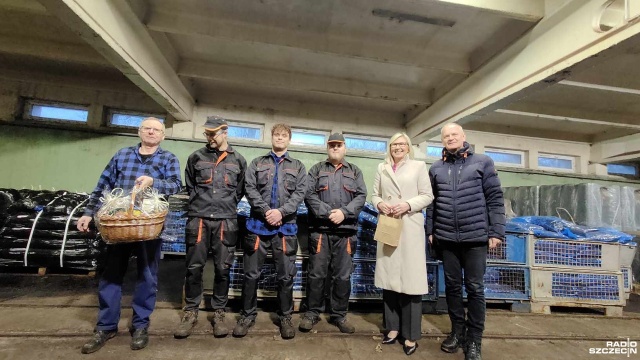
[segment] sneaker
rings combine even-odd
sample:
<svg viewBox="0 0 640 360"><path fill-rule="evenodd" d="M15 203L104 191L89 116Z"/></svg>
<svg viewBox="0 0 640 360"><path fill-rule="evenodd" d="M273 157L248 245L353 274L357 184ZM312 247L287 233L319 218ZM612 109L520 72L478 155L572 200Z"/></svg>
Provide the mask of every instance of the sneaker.
<svg viewBox="0 0 640 360"><path fill-rule="evenodd" d="M178 339L182 339L187 338L191 334L192 330L195 325L197 321L198 313L195 311L185 311L180 324L177 329L174 333L174 338Z"/></svg>
<svg viewBox="0 0 640 360"><path fill-rule="evenodd" d="M465 350L465 360L480 360L482 359L481 354L481 343L477 341L469 341L469 342Z"/></svg>
<svg viewBox="0 0 640 360"><path fill-rule="evenodd" d="M299 330L303 332L307 332L311 330L312 330L313 326L319 322L319 321L318 317L314 316L305 316L307 315L303 316L301 321L299 325Z"/></svg>
<svg viewBox="0 0 640 360"><path fill-rule="evenodd" d="M281 337L284 339L291 339L295 337L295 329L292 323L292 319L290 315L288 316L284 316L280 318L280 329Z"/></svg>
<svg viewBox="0 0 640 360"><path fill-rule="evenodd" d="M84 354L89 354L97 351L102 348L107 341L112 338L116 336L117 330L104 331L99 330L95 331L91 340L84 344L80 352Z"/></svg>
<svg viewBox="0 0 640 360"><path fill-rule="evenodd" d="M132 340L130 346L131 350L140 350L145 348L148 344L148 329L146 328L138 328L140 329L135 329L132 335Z"/></svg>
<svg viewBox="0 0 640 360"><path fill-rule="evenodd" d="M455 333L456 332L451 332L445 340L441 344L441 350L448 353L457 353L458 349L463 348L464 340L462 336Z"/></svg>
<svg viewBox="0 0 640 360"><path fill-rule="evenodd" d="M233 331L233 336L238 337L244 337L248 332L249 328L253 326L255 323L255 319L247 317L242 317L237 323Z"/></svg>
<svg viewBox="0 0 640 360"><path fill-rule="evenodd" d="M213 321L214 337L223 337L228 336L229 330L225 323L225 309L216 309L214 313Z"/></svg>
<svg viewBox="0 0 640 360"><path fill-rule="evenodd" d="M342 333L354 333L355 331L355 327L351 324L350 324L346 318L344 318L333 323L335 323L335 324L339 329Z"/></svg>

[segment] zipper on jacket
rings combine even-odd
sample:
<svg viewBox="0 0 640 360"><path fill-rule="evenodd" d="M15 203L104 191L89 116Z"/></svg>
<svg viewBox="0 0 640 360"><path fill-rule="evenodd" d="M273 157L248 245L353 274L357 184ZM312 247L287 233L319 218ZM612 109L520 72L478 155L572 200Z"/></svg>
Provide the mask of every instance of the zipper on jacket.
<svg viewBox="0 0 640 360"><path fill-rule="evenodd" d="M451 184L452 188L452 200L454 219L454 224L455 240L457 241L461 240L459 238L457 208L457 186L459 183L459 175L460 171L458 171L457 177L455 171L453 180ZM451 173L451 167L456 164L455 163L455 159L453 165L449 165L449 173Z"/></svg>

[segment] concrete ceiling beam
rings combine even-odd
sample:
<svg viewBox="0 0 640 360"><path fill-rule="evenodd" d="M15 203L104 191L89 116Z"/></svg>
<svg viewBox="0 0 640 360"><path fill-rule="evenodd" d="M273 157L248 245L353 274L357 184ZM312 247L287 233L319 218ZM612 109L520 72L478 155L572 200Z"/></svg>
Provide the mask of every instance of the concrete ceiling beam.
<svg viewBox="0 0 640 360"><path fill-rule="evenodd" d="M619 123L608 121L596 120L572 117L554 115L511 110L505 109L498 109L494 112L510 115L516 116L520 116L544 119L556 121L563 121L576 123L581 124L604 125L604 126L621 128L639 130L640 132L640 125L628 124L623 123Z"/></svg>
<svg viewBox="0 0 640 360"><path fill-rule="evenodd" d="M434 0L442 3L446 3L458 6L472 7L481 10L499 14L500 15L506 17L525 21L534 22L538 21L545 16L545 0Z"/></svg>
<svg viewBox="0 0 640 360"><path fill-rule="evenodd" d="M279 48L285 47L301 49L342 58L408 66L468 75L471 71L468 58L442 52L425 52L420 48L399 48L393 44L376 43L375 46L369 46L360 39L349 38L349 34L342 34L338 36L306 34L298 34L294 37L290 29L270 27L266 30L264 25L240 22L223 19L213 19L197 14L177 13L173 11L164 11L160 9L151 9L146 25L150 30L180 35L196 35L242 42L269 45ZM406 62L410 59L411 63Z"/></svg>
<svg viewBox="0 0 640 360"><path fill-rule="evenodd" d="M594 163L605 163L627 161L640 161L640 133L635 134L595 143L591 147L591 152L590 161Z"/></svg>
<svg viewBox="0 0 640 360"><path fill-rule="evenodd" d="M613 92L629 94L640 95L640 90L620 87L611 86L603 85L572 81L568 80L562 80L557 84L561 85L592 89Z"/></svg>
<svg viewBox="0 0 640 360"><path fill-rule="evenodd" d="M126 1L110 0L95 1L91 0L39 0L42 5L51 13L60 19L89 44L107 59L126 76L170 113L178 120L191 120L194 106L194 100L157 46L136 14Z"/></svg>
<svg viewBox="0 0 640 360"><path fill-rule="evenodd" d="M430 105L430 92L424 90L403 88L328 77L322 76L269 69L253 68L241 66L213 63L189 59L181 61L178 70L178 75L185 77L213 80L231 83L238 83L246 85L291 90L301 92L321 93L366 99L374 101L396 102L411 105Z"/></svg>
<svg viewBox="0 0 640 360"><path fill-rule="evenodd" d="M28 56L65 62L91 64L111 67L112 65L101 55L92 48L84 44L72 43L55 42L33 38L0 35L0 52Z"/></svg>
<svg viewBox="0 0 640 360"><path fill-rule="evenodd" d="M407 128L408 134L418 142L429 138L437 134L442 126L451 122L464 123L467 116L478 113L482 110L503 107L516 96L525 97L521 90L536 91L563 79L562 71L580 62L639 33L640 29L640 18L636 18L606 32L596 32L593 27L594 20L602 10L603 0L572 0L548 17L543 19L528 33L503 52L490 61L457 87L438 100L430 107L408 123ZM555 75L557 79L549 81Z"/></svg>

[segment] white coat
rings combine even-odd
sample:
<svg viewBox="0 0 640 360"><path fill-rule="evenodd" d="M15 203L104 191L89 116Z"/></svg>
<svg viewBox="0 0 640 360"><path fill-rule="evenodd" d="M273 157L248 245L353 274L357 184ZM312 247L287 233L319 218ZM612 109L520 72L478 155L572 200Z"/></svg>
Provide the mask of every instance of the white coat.
<svg viewBox="0 0 640 360"><path fill-rule="evenodd" d="M375 285L384 289L411 295L420 295L428 293L425 241L425 218L421 211L433 201L433 194L426 164L421 161L412 160L407 157L399 163L395 172L388 161L379 164L373 185L372 202L376 208L381 201L392 205L403 202L408 202L411 208L409 212L402 216L403 226L398 246L394 247L378 242L375 275Z"/></svg>

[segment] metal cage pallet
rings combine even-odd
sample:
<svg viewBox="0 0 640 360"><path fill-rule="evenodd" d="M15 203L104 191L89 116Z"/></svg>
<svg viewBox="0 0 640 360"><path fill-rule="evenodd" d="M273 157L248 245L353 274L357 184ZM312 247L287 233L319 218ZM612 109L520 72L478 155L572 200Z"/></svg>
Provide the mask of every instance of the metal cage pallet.
<svg viewBox="0 0 640 360"><path fill-rule="evenodd" d="M581 270L590 270L619 271L620 267L620 246L616 243L605 243L581 241L541 238L530 236L528 243L528 252L529 260L528 264L533 267L566 268Z"/></svg>
<svg viewBox="0 0 640 360"><path fill-rule="evenodd" d="M624 266L620 269L623 276L623 286L625 290L625 297L627 300L630 298L630 294L633 290L633 277L632 268L630 267Z"/></svg>
<svg viewBox="0 0 640 360"><path fill-rule="evenodd" d="M564 304L602 305L607 306L623 306L626 302L624 290L623 276L620 271L610 272L590 272L565 269L531 268L531 277L532 292L531 297L532 302L545 302L549 305L570 306Z"/></svg>
<svg viewBox="0 0 640 360"><path fill-rule="evenodd" d="M487 257L487 261L490 263L520 264L524 266L527 262L527 244L528 236L524 234L507 233L506 236L505 241L501 242L496 248L488 250Z"/></svg>
<svg viewBox="0 0 640 360"><path fill-rule="evenodd" d="M487 264L486 271L484 276L485 290L485 298L488 300L528 300L531 296L530 269L525 266ZM439 265L439 294L445 295L444 271L441 262ZM463 297L468 296L463 285Z"/></svg>

